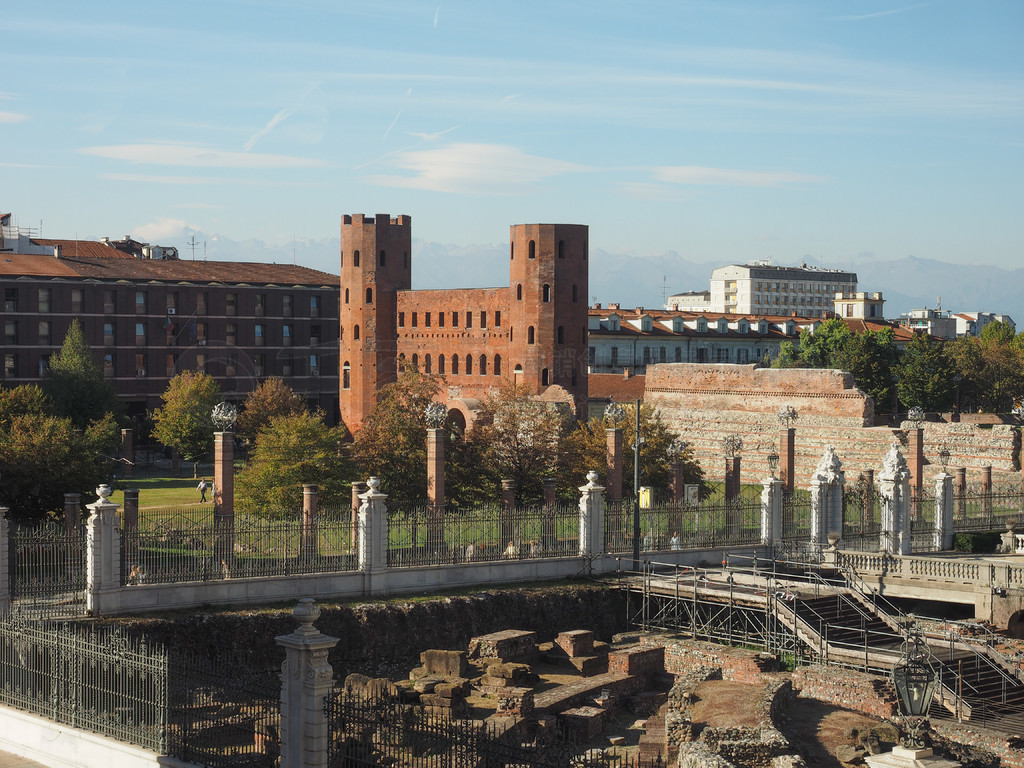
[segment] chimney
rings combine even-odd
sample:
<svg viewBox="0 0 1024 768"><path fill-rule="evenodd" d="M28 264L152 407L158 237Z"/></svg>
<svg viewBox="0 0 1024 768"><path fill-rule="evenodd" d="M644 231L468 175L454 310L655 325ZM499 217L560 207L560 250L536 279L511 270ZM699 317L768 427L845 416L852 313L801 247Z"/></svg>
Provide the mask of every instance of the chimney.
<svg viewBox="0 0 1024 768"><path fill-rule="evenodd" d="M598 310L602 309L602 304L599 302L595 302L594 306L593 308Z"/></svg>
<svg viewBox="0 0 1024 768"><path fill-rule="evenodd" d="M627 367L623 369L623 377L624 379L628 379L632 377L632 370Z"/></svg>
<svg viewBox="0 0 1024 768"><path fill-rule="evenodd" d="M58 245L54 245L54 257L57 259L61 259L61 247L58 243Z"/></svg>

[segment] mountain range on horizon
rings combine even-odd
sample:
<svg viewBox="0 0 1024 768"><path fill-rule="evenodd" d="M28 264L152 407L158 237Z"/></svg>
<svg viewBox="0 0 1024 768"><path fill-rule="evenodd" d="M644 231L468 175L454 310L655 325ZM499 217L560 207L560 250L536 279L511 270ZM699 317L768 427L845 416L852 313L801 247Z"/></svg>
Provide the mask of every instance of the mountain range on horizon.
<svg viewBox="0 0 1024 768"><path fill-rule="evenodd" d="M809 256L773 262L781 266L802 265L853 271L858 275L858 290L883 292L886 318L895 318L914 309L939 308L953 312L982 311L1007 314L1024 323L1024 299L1018 287L1024 282L1024 270L974 264L969 266L913 256L889 259L866 255L839 263L824 263ZM708 289L712 270L730 262L724 261L691 261L672 250L659 255L633 255L591 248L589 303L618 303L624 308L662 308L667 294ZM463 288L500 286L508 284L507 245L489 244L457 245L413 239L413 288ZM338 273L339 238L316 240L302 239L276 246L257 240L236 241L218 235L206 236L203 249L210 260L294 263L334 274ZM189 248L179 248L181 259L192 258ZM203 241L203 234L196 232L196 241Z"/></svg>

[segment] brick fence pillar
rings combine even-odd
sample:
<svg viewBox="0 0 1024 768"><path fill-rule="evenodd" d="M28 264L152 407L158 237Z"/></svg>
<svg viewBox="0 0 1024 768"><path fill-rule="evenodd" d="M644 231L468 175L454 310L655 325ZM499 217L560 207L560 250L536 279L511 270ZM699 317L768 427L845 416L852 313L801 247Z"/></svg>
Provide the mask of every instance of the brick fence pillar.
<svg viewBox="0 0 1024 768"><path fill-rule="evenodd" d="M6 516L9 508L0 505L0 616L6 615L10 609L10 559L11 555L9 545L9 522Z"/></svg>
<svg viewBox="0 0 1024 768"><path fill-rule="evenodd" d="M983 511L986 521L991 522L993 508L992 499L992 466L986 466L982 468L982 495Z"/></svg>
<svg viewBox="0 0 1024 768"><path fill-rule="evenodd" d="M122 461L121 473L123 477L132 477L134 468L134 433L132 429L122 429L121 434L120 457Z"/></svg>
<svg viewBox="0 0 1024 768"><path fill-rule="evenodd" d="M81 518L81 493L64 493L64 513L66 530L70 537L77 535Z"/></svg>
<svg viewBox="0 0 1024 768"><path fill-rule="evenodd" d="M580 531L579 552L581 556L590 558L600 555L604 550L604 496L605 488L599 485L597 481L599 476L597 472L592 470L587 475L587 484L579 488L581 495L579 503L579 513ZM592 567L588 563L588 570Z"/></svg>
<svg viewBox="0 0 1024 768"><path fill-rule="evenodd" d="M305 561L314 560L318 552L318 533L317 529L318 507L318 488L316 484L303 484L303 501L300 537L300 550Z"/></svg>
<svg viewBox="0 0 1024 768"><path fill-rule="evenodd" d="M967 472L966 467L957 467L955 470L955 483L957 499L957 504L956 515L959 520L965 520L967 512Z"/></svg>
<svg viewBox="0 0 1024 768"><path fill-rule="evenodd" d="M908 455L907 459L911 485L916 490L922 487L923 477L924 456L923 445L923 438L924 432L923 428L920 427L907 430L908 442Z"/></svg>
<svg viewBox="0 0 1024 768"><path fill-rule="evenodd" d="M214 485L213 494L216 537L216 548L215 555L221 562L221 570L226 573L230 571L234 558L234 531L235 525L234 494L234 432L222 432L214 432Z"/></svg>
<svg viewBox="0 0 1024 768"><path fill-rule="evenodd" d="M556 501L557 483L556 478L546 476L543 481L544 516L542 524L541 551L545 552L552 551L557 545L557 532L555 528Z"/></svg>
<svg viewBox="0 0 1024 768"><path fill-rule="evenodd" d="M623 436L621 428L606 428L606 456L607 468L606 479L607 497L610 502L616 502L622 500L623 466Z"/></svg>
<svg viewBox="0 0 1024 768"><path fill-rule="evenodd" d="M138 529L139 509L139 489L124 489L124 503L122 511L122 526L125 531Z"/></svg>
<svg viewBox="0 0 1024 768"><path fill-rule="evenodd" d="M427 466L427 493L429 509L428 513L427 546L428 551L435 553L443 552L444 546L443 513L445 502L445 444L446 434L444 428L428 428L426 440Z"/></svg>
<svg viewBox="0 0 1024 768"><path fill-rule="evenodd" d="M498 545L504 550L509 543L513 543L513 518L515 506L515 481L511 479L501 479L501 504L499 528L501 537Z"/></svg>
<svg viewBox="0 0 1024 768"><path fill-rule="evenodd" d="M733 500L738 498L740 494L741 480L741 456L736 456L725 459L725 495L727 500Z"/></svg>
<svg viewBox="0 0 1024 768"><path fill-rule="evenodd" d="M320 615L320 610L311 598L302 598L292 614L300 624L292 634L275 637L275 642L286 650L286 655L281 674L281 768L326 768L329 735L329 726L325 710L325 699L333 690L335 683L333 670L327 660L328 653L340 639L321 634L312 624Z"/></svg>
<svg viewBox="0 0 1024 768"><path fill-rule="evenodd" d="M894 441L884 459L882 471L879 476L879 484L882 508L882 518L879 547L880 551L903 555L911 553L912 541L909 526L910 486L910 472L898 444Z"/></svg>
<svg viewBox="0 0 1024 768"><path fill-rule="evenodd" d="M388 495L379 492L380 480L371 476L366 483L368 490L360 496L361 504L359 514L359 567L366 577L366 593L386 592L386 583L382 577L386 576L387 562L387 508L385 504Z"/></svg>
<svg viewBox="0 0 1024 768"><path fill-rule="evenodd" d="M98 500L87 506L91 514L87 521L87 569L86 608L91 615L98 616L116 609L121 585L121 561L120 550L121 544L118 515L118 506L108 500L111 490L109 486L104 484L97 488Z"/></svg>
<svg viewBox="0 0 1024 768"><path fill-rule="evenodd" d="M785 492L792 494L795 487L794 481L795 475L795 428L789 427L781 430L780 441L780 477L784 484Z"/></svg>

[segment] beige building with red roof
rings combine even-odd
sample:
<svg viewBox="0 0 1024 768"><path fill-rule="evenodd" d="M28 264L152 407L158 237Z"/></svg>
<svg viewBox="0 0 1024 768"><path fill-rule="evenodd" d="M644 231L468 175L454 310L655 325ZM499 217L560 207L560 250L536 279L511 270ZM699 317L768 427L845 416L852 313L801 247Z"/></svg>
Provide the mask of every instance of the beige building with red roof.
<svg viewBox="0 0 1024 768"><path fill-rule="evenodd" d="M79 318L91 347L138 429L144 427L145 412L158 406L169 379L182 370L202 370L216 378L227 400L240 401L266 377L280 376L313 406L324 409L331 424L338 419L338 276L295 265L181 260L175 249L154 246L131 239L91 241L38 238L7 224L0 226L0 326L0 379L7 385L41 382L50 356L59 349L72 319Z"/></svg>

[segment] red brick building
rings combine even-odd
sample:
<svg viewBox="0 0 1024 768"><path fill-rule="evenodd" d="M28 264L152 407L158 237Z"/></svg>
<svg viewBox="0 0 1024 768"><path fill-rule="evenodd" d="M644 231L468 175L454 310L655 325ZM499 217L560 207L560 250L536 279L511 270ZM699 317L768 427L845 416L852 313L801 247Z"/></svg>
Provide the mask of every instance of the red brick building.
<svg viewBox="0 0 1024 768"><path fill-rule="evenodd" d="M146 412L158 406L170 378L185 369L205 371L217 380L226 399L239 402L267 376L279 376L312 405L323 409L332 424L337 418L338 368L337 323L338 277L294 265L179 260L174 249L155 248L127 237L119 241L81 241L32 238L5 225L0 236L0 324L4 333L0 341L0 381L7 385L41 382L50 355L59 350L72 319L79 318L89 343L131 417L142 427Z"/></svg>
<svg viewBox="0 0 1024 768"><path fill-rule="evenodd" d="M340 384L340 411L345 424L355 431L374 405L377 389L395 379L400 362L406 360L422 371L443 375L448 385L447 404L470 420L476 402L509 377L523 383L533 392L555 398L562 394L573 402L578 414L586 414L587 362L588 229L585 225L527 224L510 227L510 279L508 287L471 289L411 290L411 217L344 215L341 225Z"/></svg>

